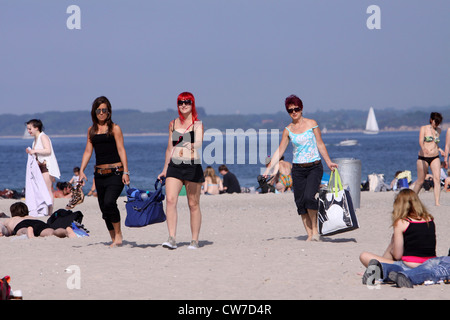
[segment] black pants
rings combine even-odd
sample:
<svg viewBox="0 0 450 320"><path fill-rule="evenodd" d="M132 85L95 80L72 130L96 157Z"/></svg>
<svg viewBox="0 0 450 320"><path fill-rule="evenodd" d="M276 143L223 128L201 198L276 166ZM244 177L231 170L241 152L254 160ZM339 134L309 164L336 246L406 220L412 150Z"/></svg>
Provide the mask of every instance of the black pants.
<svg viewBox="0 0 450 320"><path fill-rule="evenodd" d="M304 168L296 166L293 166L291 174L292 175L294 196L295 202L297 207L297 211L299 215L307 213L307 209L318 210L318 199L315 198L316 193L318 192L321 180L323 173L323 168L322 163L319 163L310 167Z"/></svg>
<svg viewBox="0 0 450 320"><path fill-rule="evenodd" d="M106 175L95 174L95 183L97 191L98 202L102 213L102 217L105 221L108 230L114 230L112 223L120 222L120 212L117 205L117 201L124 187L122 180L122 174L111 173Z"/></svg>

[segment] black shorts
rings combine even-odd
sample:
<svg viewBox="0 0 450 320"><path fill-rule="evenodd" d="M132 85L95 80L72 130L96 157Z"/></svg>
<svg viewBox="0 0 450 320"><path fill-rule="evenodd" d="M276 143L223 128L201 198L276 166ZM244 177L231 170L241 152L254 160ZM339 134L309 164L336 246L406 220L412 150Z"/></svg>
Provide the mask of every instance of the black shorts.
<svg viewBox="0 0 450 320"><path fill-rule="evenodd" d="M33 228L33 232L35 237L39 237L42 231L48 228L51 228L48 224L40 220L30 219L26 219L17 224L15 228L14 227L13 235L15 235L20 229L25 228L31 227Z"/></svg>
<svg viewBox="0 0 450 320"><path fill-rule="evenodd" d="M297 207L297 211L299 215L307 213L307 209L318 210L318 200L315 196L319 189L321 181L323 174L323 167L321 162L318 163L309 167L305 167L293 166L291 174L292 175L294 196L295 202Z"/></svg>
<svg viewBox="0 0 450 320"><path fill-rule="evenodd" d="M167 169L166 178L170 177L185 181L187 181L199 183L203 183L205 180L203 170L201 165L199 164L182 163L178 164L174 163L171 159Z"/></svg>

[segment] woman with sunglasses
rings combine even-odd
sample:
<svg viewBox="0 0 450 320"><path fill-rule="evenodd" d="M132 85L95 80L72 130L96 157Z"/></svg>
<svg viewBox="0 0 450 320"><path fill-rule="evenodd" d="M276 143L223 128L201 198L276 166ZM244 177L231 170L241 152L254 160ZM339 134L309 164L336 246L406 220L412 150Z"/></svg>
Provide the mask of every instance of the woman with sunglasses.
<svg viewBox="0 0 450 320"><path fill-rule="evenodd" d="M307 235L307 241L319 241L320 237L318 233L317 220L318 202L314 196L318 192L323 172L323 167L321 161L320 154L323 157L328 167L332 170L336 169L338 165L330 160L326 147L322 139L320 130L315 120L304 118L302 113L303 107L302 100L293 94L285 99L285 107L291 118L292 122L284 129L279 147L274 154L272 160L266 170L264 175L267 175L270 170L283 155L287 147L290 139L293 145L293 162L292 173L294 196L298 214L301 216Z"/></svg>
<svg viewBox="0 0 450 320"><path fill-rule="evenodd" d="M93 124L88 130L86 147L83 155L79 173L80 179L88 180L84 172L94 150L96 157L96 162L94 176L99 206L112 240L111 247L120 246L123 240L120 222L120 212L117 206L117 200L123 190L124 184L128 185L130 183L126 150L125 152L123 135L120 127L112 121L111 117L112 113L112 109L109 101L106 97L102 96L95 99L92 105L91 116Z"/></svg>
<svg viewBox="0 0 450 320"><path fill-rule="evenodd" d="M166 197L166 209L167 223L169 234L168 240L161 245L170 249L176 249L177 207L178 196L183 186L185 186L190 214L190 219L192 236L192 240L188 248L195 249L199 248L198 241L201 224L201 214L199 202L202 184L205 180L201 164L201 159L198 150L201 149L203 138L203 126L197 115L194 96L188 92L183 92L177 97L178 113L179 117L170 122L169 127L169 134L168 145L166 150L164 167L158 179L165 177Z"/></svg>

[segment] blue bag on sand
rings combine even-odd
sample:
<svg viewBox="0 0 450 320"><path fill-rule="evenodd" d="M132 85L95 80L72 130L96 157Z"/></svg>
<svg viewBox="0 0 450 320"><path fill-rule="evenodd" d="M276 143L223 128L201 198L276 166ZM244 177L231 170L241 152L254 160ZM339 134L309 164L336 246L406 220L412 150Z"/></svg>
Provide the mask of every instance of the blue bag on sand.
<svg viewBox="0 0 450 320"><path fill-rule="evenodd" d="M165 184L165 179L155 181L155 191L151 192L139 190L135 188L127 188L127 201L126 206L127 216L125 222L125 226L130 227L141 227L156 223L164 222L166 218L163 207L163 201L165 198L162 189ZM147 193L148 197L142 201L141 194L143 193Z"/></svg>
<svg viewBox="0 0 450 320"><path fill-rule="evenodd" d="M403 179L398 179L397 184L397 190L399 190L405 188L409 188L408 182L407 178L401 178Z"/></svg>

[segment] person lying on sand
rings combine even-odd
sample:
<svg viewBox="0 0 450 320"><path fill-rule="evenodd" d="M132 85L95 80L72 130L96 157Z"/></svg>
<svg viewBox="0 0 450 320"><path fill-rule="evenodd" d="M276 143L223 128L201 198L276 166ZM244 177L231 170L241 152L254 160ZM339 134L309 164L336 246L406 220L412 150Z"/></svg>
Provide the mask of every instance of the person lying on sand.
<svg viewBox="0 0 450 320"><path fill-rule="evenodd" d="M47 223L29 216L28 215L28 207L23 202L17 202L10 206L11 218L4 219L0 224L0 236L27 235L28 238L50 236L54 235L61 238L67 237L72 238L76 238L77 236L74 232L71 227L64 228L52 229Z"/></svg>

